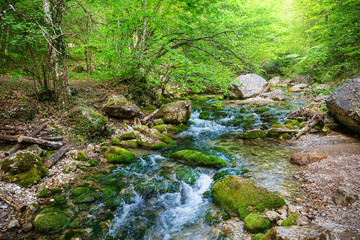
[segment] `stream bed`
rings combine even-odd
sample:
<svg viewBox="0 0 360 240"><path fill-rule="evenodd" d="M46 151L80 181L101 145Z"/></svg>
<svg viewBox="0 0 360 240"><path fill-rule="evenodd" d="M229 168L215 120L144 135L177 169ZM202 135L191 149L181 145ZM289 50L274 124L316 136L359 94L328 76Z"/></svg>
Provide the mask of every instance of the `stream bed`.
<svg viewBox="0 0 360 240"><path fill-rule="evenodd" d="M272 191L279 193L288 201L298 197L299 184L293 177L298 168L290 163L289 157L296 149L290 141L265 139L245 140L233 137L243 133L245 129L254 129L268 126L275 121L283 123L285 115L301 106L300 100L279 104L270 104L260 107L253 104L247 104L213 110L214 106L218 106L224 104L218 100L210 99L202 102L193 102L193 112L188 124L189 128L176 136L178 144L176 148L168 149L138 158L134 163L119 167L113 167L104 185L112 187L117 184L122 189L120 193L122 203L116 209L107 234L101 239L217 239L218 235L213 224L209 224L206 220L207 213L219 210L217 206L212 203L211 188L215 180L230 175L240 175ZM171 153L183 149L191 149L224 159L229 163L229 167L218 170L200 167L190 167L174 161L166 157ZM211 116L207 119L200 119L202 110L208 110ZM246 236L244 232L240 239ZM98 234L94 230L92 235Z"/></svg>

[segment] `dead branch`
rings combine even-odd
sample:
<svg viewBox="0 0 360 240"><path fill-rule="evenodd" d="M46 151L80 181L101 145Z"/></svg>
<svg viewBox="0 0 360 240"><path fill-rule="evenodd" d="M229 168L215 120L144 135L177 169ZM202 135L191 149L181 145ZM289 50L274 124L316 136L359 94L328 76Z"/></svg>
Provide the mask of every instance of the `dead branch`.
<svg viewBox="0 0 360 240"><path fill-rule="evenodd" d="M61 142L57 142L49 141L38 138L31 137L20 135L19 137L18 135L17 141L20 143L25 143L36 144L47 147L55 149L57 149L63 146L65 144Z"/></svg>
<svg viewBox="0 0 360 240"><path fill-rule="evenodd" d="M19 212L23 212L26 208L26 205L24 205L19 202L12 197L4 191L0 189L0 200L4 201L6 203L10 206L14 208L15 210Z"/></svg>
<svg viewBox="0 0 360 240"><path fill-rule="evenodd" d="M70 148L66 145L62 147L56 152L54 154L48 158L44 160L44 164L47 168L51 168L55 163L59 161L59 160L69 149Z"/></svg>
<svg viewBox="0 0 360 240"><path fill-rule="evenodd" d="M141 120L142 122L146 122L147 121L155 115L156 115L159 110L158 108L157 110L156 110Z"/></svg>
<svg viewBox="0 0 360 240"><path fill-rule="evenodd" d="M297 139L318 123L319 119L318 118L319 113L320 115L320 111L316 113L307 123L307 125L300 130L299 133L296 134L295 139Z"/></svg>

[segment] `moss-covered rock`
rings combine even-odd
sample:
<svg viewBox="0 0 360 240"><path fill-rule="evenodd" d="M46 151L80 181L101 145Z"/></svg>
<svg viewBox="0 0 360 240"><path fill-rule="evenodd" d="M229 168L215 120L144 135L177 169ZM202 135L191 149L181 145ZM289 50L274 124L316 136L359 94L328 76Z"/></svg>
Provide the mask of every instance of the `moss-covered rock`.
<svg viewBox="0 0 360 240"><path fill-rule="evenodd" d="M178 124L175 128L175 132L179 133L180 132L188 130L188 128L185 124L182 123Z"/></svg>
<svg viewBox="0 0 360 240"><path fill-rule="evenodd" d="M266 235L262 233L259 233L257 234L253 236L252 236L251 240L262 240L262 238Z"/></svg>
<svg viewBox="0 0 360 240"><path fill-rule="evenodd" d="M189 184L193 184L200 176L200 172L194 169L186 167L180 167L176 169L176 175L178 179L185 182Z"/></svg>
<svg viewBox="0 0 360 240"><path fill-rule="evenodd" d="M285 201L279 196L261 187L256 185L245 179L239 176L230 176L220 180L213 185L212 189L215 202L219 204L223 209L230 212L234 215L241 216L239 217L243 219L253 211L262 212L266 209L271 209L278 208L284 205Z"/></svg>
<svg viewBox="0 0 360 240"><path fill-rule="evenodd" d="M89 107L78 107L71 111L69 115L69 120L68 125L70 125L71 126L74 133L87 136L91 138L102 135L105 132L107 123L108 123L108 118L107 118L99 113L93 109Z"/></svg>
<svg viewBox="0 0 360 240"><path fill-rule="evenodd" d="M74 160L81 161L88 161L88 158L84 152L79 150L71 150L73 151L69 151L67 154L73 158Z"/></svg>
<svg viewBox="0 0 360 240"><path fill-rule="evenodd" d="M244 227L248 232L252 233L256 233L263 232L271 227L271 222L266 218L257 213L250 213L249 215L245 217L244 222Z"/></svg>
<svg viewBox="0 0 360 240"><path fill-rule="evenodd" d="M169 103L161 106L156 116L163 119L165 123L175 124L184 123L188 121L191 115L191 101L184 100L186 101L178 101Z"/></svg>
<svg viewBox="0 0 360 240"><path fill-rule="evenodd" d="M48 175L48 169L44 166L43 161L39 155L42 151L39 147L29 147L27 150L19 151L4 159L1 163L0 170L1 178L6 181L15 182L21 186L26 188L36 183L40 182L42 177Z"/></svg>
<svg viewBox="0 0 360 240"><path fill-rule="evenodd" d="M93 159L92 159L87 162L91 165L89 166L97 166L99 164L98 161L99 160Z"/></svg>
<svg viewBox="0 0 360 240"><path fill-rule="evenodd" d="M200 119L209 120L211 119L209 111L202 111L199 116Z"/></svg>
<svg viewBox="0 0 360 240"><path fill-rule="evenodd" d="M265 131L263 130L251 130L253 131L248 131L243 134L243 138L246 139L256 139L260 138L262 139L266 138L267 135Z"/></svg>
<svg viewBox="0 0 360 240"><path fill-rule="evenodd" d="M121 135L120 135L119 139L122 140L129 140L136 139L136 136L134 132L132 131L130 132L124 133Z"/></svg>
<svg viewBox="0 0 360 240"><path fill-rule="evenodd" d="M136 157L131 152L123 148L115 147L111 147L105 152L104 156L108 161L110 163L130 163Z"/></svg>
<svg viewBox="0 0 360 240"><path fill-rule="evenodd" d="M292 214L285 219L287 220L284 220L281 224L281 226L290 226L297 225L298 215L295 213Z"/></svg>
<svg viewBox="0 0 360 240"><path fill-rule="evenodd" d="M110 96L106 104L103 105L103 109L106 114L110 116L122 119L128 119L139 115L140 111L139 107L129 101L122 95L114 95Z"/></svg>
<svg viewBox="0 0 360 240"><path fill-rule="evenodd" d="M125 148L138 148L139 146L138 142L136 141L138 140L126 140L121 142L121 146Z"/></svg>
<svg viewBox="0 0 360 240"><path fill-rule="evenodd" d="M158 150L166 148L166 147L169 145L164 142L158 142L160 143L154 144L151 145L151 149L156 150Z"/></svg>
<svg viewBox="0 0 360 240"><path fill-rule="evenodd" d="M116 187L103 187L105 188L101 188L100 190L103 194L103 198L106 199L110 197L116 196L118 192Z"/></svg>
<svg viewBox="0 0 360 240"><path fill-rule="evenodd" d="M40 232L41 233L49 233L51 234L63 231L69 225L72 220L74 216L74 215L70 210L66 209L50 208L46 208L37 215L35 219L34 224L36 231Z"/></svg>
<svg viewBox="0 0 360 240"><path fill-rule="evenodd" d="M120 141L121 142L118 138L112 138L114 139L110 139L112 140L110 141L112 145L120 145Z"/></svg>
<svg viewBox="0 0 360 240"><path fill-rule="evenodd" d="M49 196L47 189L45 187L43 188L42 189L38 191L38 197L41 198L45 198Z"/></svg>
<svg viewBox="0 0 360 240"><path fill-rule="evenodd" d="M108 208L112 209L116 209L117 207L122 206L120 205L124 202L123 201L121 198L117 197L113 197L109 198L105 203L105 206Z"/></svg>
<svg viewBox="0 0 360 240"><path fill-rule="evenodd" d="M170 157L179 161L190 165L201 166L216 168L220 168L225 167L229 165L225 160L215 157L203 154L203 153L192 150L180 150L170 155Z"/></svg>
<svg viewBox="0 0 360 240"><path fill-rule="evenodd" d="M157 125L153 127L155 129L162 133L167 131L167 128L163 125Z"/></svg>

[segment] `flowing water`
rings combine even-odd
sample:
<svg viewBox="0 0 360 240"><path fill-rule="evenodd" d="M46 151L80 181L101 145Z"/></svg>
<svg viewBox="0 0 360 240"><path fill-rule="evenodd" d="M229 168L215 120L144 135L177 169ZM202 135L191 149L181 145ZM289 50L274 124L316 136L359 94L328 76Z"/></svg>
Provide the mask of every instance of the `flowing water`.
<svg viewBox="0 0 360 240"><path fill-rule="evenodd" d="M289 163L289 156L294 150L290 142L281 142L274 140L260 140L224 139L220 136L227 133L238 134L243 133L244 129L258 128L275 121L282 121L286 113L299 107L301 101L290 104L272 105L260 108L249 104L212 111L211 107L216 101L210 100L204 103L195 103L193 113L189 122L189 129L177 135L178 146L173 149L169 149L146 156L140 157L136 162L126 166L112 169L110 179L124 187L120 194L124 200L116 211L105 239L217 239L210 225L204 222L206 213L217 208L208 195L209 190L214 182L213 178L216 173L220 173L224 176L228 175L239 174L268 189L280 193L287 199L296 198L297 182L292 178L296 168ZM221 158L230 163L230 167L217 171L212 169L197 167L188 167L170 160L166 156L170 153L181 149L192 149ZM188 183L180 180L176 174L178 167L185 167L191 169L196 174L196 180ZM213 119L205 120L198 118L202 109L208 109Z"/></svg>

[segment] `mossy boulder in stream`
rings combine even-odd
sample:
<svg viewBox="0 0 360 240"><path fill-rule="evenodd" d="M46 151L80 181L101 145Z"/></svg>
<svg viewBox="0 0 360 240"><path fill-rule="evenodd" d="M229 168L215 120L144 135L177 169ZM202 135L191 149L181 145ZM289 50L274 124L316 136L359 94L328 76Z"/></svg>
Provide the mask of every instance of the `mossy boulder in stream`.
<svg viewBox="0 0 360 240"><path fill-rule="evenodd" d="M41 233L49 233L51 234L59 232L64 230L69 225L72 220L74 216L74 215L69 209L65 209L57 208L50 207L43 210L37 215L35 219L34 224L36 231L37 231Z"/></svg>
<svg viewBox="0 0 360 240"><path fill-rule="evenodd" d="M244 227L248 232L253 233L258 233L263 232L268 229L271 228L271 222L266 218L257 213L252 213L245 217L244 222Z"/></svg>
<svg viewBox="0 0 360 240"><path fill-rule="evenodd" d="M190 165L201 166L216 168L219 168L226 167L229 165L225 160L215 157L203 154L203 153L192 150L180 150L170 155L170 157L179 161Z"/></svg>
<svg viewBox="0 0 360 240"><path fill-rule="evenodd" d="M111 147L105 152L104 156L108 161L110 163L130 163L135 158L134 154L127 150L123 148L115 147Z"/></svg>
<svg viewBox="0 0 360 240"><path fill-rule="evenodd" d="M230 176L220 180L213 185L212 189L215 202L219 204L223 209L234 215L238 215L242 220L253 211L262 212L266 209L271 209L278 208L284 205L285 201L279 196L259 186L254 184L247 180L239 176Z"/></svg>
<svg viewBox="0 0 360 240"><path fill-rule="evenodd" d="M108 100L106 104L103 105L103 109L107 115L118 118L123 119L128 119L139 115L140 113L140 108L136 105L127 100L125 96L121 95L112 95Z"/></svg>
<svg viewBox="0 0 360 240"><path fill-rule="evenodd" d="M48 169L44 165L42 159L39 155L43 151L37 145L33 145L25 150L17 152L4 159L1 163L0 169L1 171L0 175L3 180L17 183L21 186L26 188L36 183L40 182L42 177L48 175Z"/></svg>
<svg viewBox="0 0 360 240"><path fill-rule="evenodd" d="M199 117L200 119L209 120L211 119L209 111L202 111L199 115Z"/></svg>
<svg viewBox="0 0 360 240"><path fill-rule="evenodd" d="M265 131L263 130L250 130L252 131L248 131L243 134L243 138L246 139L256 139L260 138L262 139L266 138L267 135Z"/></svg>

